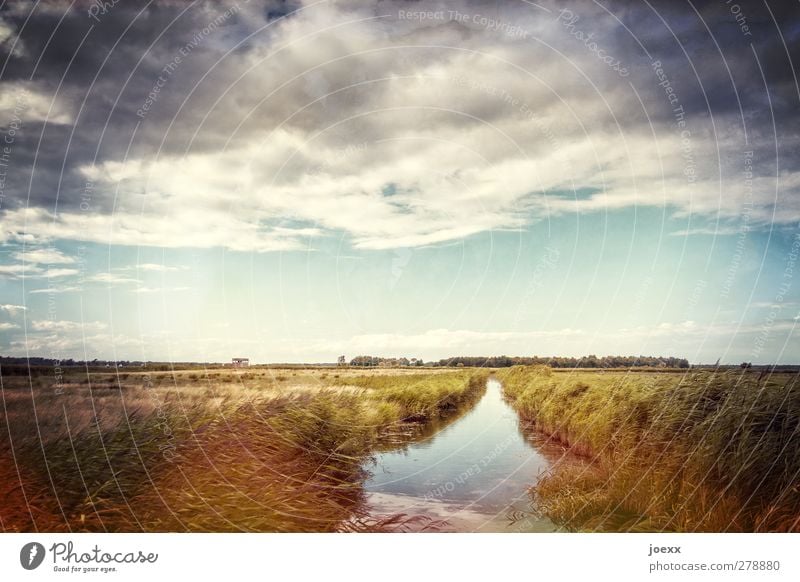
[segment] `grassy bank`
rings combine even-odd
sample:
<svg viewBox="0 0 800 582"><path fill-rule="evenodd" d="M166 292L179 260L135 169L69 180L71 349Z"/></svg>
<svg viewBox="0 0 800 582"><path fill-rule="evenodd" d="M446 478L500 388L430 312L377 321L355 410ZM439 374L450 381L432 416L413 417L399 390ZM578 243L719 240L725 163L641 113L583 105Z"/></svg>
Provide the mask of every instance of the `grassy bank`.
<svg viewBox="0 0 800 582"><path fill-rule="evenodd" d="M3 378L3 412L0 416L0 433L11 435L0 443L0 528L8 531L332 531L359 510L362 499L363 463L381 442L410 423L432 420L463 406L483 390L486 374L473 371L411 374L401 371L366 372L230 370L205 372L101 374L76 373L64 379L63 394L50 386L48 376ZM349 522L379 529L381 525L358 520Z"/></svg>
<svg viewBox="0 0 800 582"><path fill-rule="evenodd" d="M546 367L517 367L497 372L506 394L522 417L591 462L559 464L531 490L537 506L556 522L576 530L645 531L800 531L800 390L797 375L763 375L745 372L703 372L683 375L654 373L636 374L579 371L555 373Z"/></svg>

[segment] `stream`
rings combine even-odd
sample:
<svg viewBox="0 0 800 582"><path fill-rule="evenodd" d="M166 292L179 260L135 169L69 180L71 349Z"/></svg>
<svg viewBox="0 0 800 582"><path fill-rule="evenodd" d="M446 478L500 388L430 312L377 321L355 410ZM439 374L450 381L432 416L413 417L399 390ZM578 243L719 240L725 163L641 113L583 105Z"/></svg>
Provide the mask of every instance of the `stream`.
<svg viewBox="0 0 800 582"><path fill-rule="evenodd" d="M421 530L433 520L436 525L434 531L487 532L550 532L558 529L553 523L532 513L528 490L547 469L564 456L563 449L545 442L544 438L521 430L518 415L503 398L501 384L496 380L489 378L485 394L473 408L432 434L424 434L401 449L378 453L366 469L372 474L365 484L369 514L376 519L391 515L424 516L412 530Z"/></svg>

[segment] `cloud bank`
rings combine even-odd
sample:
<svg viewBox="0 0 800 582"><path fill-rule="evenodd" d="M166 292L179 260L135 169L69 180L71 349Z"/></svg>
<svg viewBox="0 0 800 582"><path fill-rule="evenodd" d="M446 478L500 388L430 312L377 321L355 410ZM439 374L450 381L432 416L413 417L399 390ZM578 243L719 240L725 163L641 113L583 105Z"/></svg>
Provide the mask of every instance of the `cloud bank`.
<svg viewBox="0 0 800 582"><path fill-rule="evenodd" d="M377 249L422 246L456 240L486 231L520 228L567 213L603 212L646 206L693 218L703 232L736 228L746 216L748 227L766 229L800 220L797 101L798 20L795 6L748 7L746 35L722 2L698 11L671 3L634 4L435 2L388 2L229 2L118 3L97 22L72 4L19 2L3 8L0 47L4 62L0 122L17 127L12 153L13 168L4 185L2 236L6 242L67 240L164 247L223 247L240 251L283 251L307 247L317 237L344 235L356 249Z"/></svg>

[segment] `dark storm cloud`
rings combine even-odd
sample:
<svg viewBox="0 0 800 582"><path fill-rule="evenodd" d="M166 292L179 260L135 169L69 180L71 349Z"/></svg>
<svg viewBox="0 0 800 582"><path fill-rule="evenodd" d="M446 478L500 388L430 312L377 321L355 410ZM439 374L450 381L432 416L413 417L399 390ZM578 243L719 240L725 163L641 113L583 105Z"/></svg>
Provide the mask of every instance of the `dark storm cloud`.
<svg viewBox="0 0 800 582"><path fill-rule="evenodd" d="M15 172L9 176L9 190L18 195L16 202L52 208L57 197L60 209L65 210L78 203L86 181L75 170L87 164L120 159L128 148L139 118L136 114L157 81L164 65L173 59L214 21L231 8L231 14L202 39L169 78L170 90L160 95L159 107L149 112L151 125L139 129L139 140L134 142L131 155L150 150L161 142L160 128L169 123L185 97L207 71L209 64L248 34L253 26L263 26L266 22L252 17L262 10L274 17L285 14L291 7L283 1L248 9L248 2L149 2L139 1L118 3L91 19L88 10L94 3L47 3L6 6L1 18L18 34L17 49L12 53L10 43L2 46L0 60L6 64L1 78L5 88L28 82L49 99L66 103L75 117L72 124L45 123L41 120L27 120L15 146ZM176 151L187 146L187 137L179 127L164 145L165 151ZM101 196L95 201L100 208L111 208Z"/></svg>
<svg viewBox="0 0 800 582"><path fill-rule="evenodd" d="M651 2L624 10L625 21L653 56L663 61L673 77L675 89L681 94L681 104L691 117L713 120L717 129L716 141L723 145L721 155L724 172L725 158L753 149L756 175L768 177L787 171L796 172L800 166L800 114L800 90L797 77L800 60L800 3L790 2L749 3L731 1L714 2ZM741 157L733 164L737 171L741 171ZM655 98L659 90L654 88L649 94ZM795 189L787 189L796 196L799 192Z"/></svg>
<svg viewBox="0 0 800 582"><path fill-rule="evenodd" d="M769 115L767 89L772 100L773 114L791 124L793 131L798 130L798 116L794 114L798 102L797 67L800 62L800 4L794 2L748 3L721 0L717 2L610 2L608 6L632 32L619 34L620 46L627 52L641 51L639 43L653 56L666 64L678 89L682 90L682 99L685 109L694 113L704 113L740 115L740 106L760 115ZM758 123L765 121L759 117Z"/></svg>

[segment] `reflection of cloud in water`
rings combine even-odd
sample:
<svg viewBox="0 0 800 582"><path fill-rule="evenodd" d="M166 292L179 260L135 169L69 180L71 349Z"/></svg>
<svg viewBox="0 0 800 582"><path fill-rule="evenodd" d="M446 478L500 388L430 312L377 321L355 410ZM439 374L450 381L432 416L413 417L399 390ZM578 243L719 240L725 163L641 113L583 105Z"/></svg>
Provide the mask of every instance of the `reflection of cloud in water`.
<svg viewBox="0 0 800 582"><path fill-rule="evenodd" d="M411 531L420 531L432 522L440 522L430 531L445 532L510 532L518 530L518 524L513 524L506 514L493 515L462 507L457 504L438 500L425 499L399 494L369 493L367 501L370 514L375 518L401 514L409 517L424 516L430 520L411 525ZM529 516L524 519L524 528L520 531L541 532L551 532L557 529L548 521Z"/></svg>

